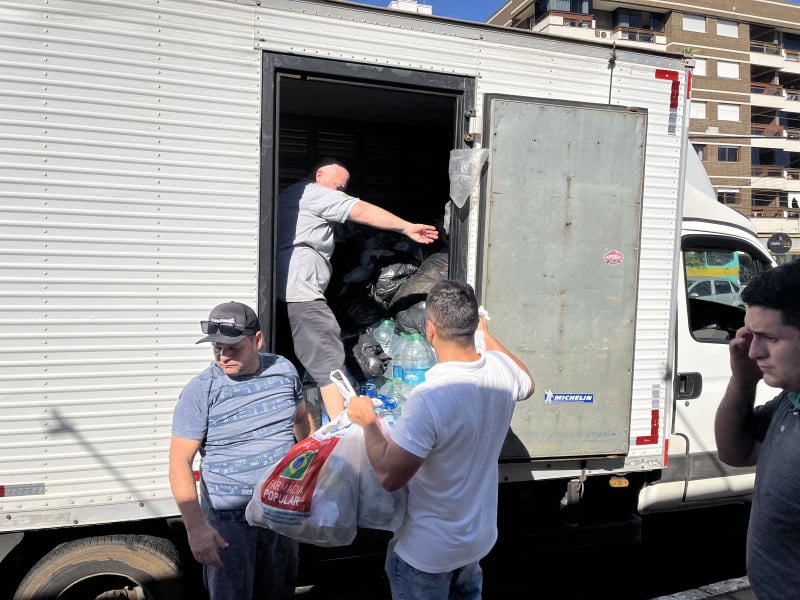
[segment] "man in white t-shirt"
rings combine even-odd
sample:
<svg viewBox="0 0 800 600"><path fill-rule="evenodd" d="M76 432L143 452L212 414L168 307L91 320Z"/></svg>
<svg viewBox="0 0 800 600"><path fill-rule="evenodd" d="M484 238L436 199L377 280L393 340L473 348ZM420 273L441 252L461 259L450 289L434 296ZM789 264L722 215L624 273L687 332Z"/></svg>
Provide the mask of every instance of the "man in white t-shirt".
<svg viewBox="0 0 800 600"><path fill-rule="evenodd" d="M388 440L380 430L370 397L359 396L350 400L347 411L351 420L364 428L366 451L376 475L385 489L392 491L408 486L407 514L388 547L386 569L394 599L434 600L439 599L478 600L481 596L483 574L478 562L489 553L497 539L498 460L516 403L533 395L534 383L528 368L488 332L486 319L478 316L478 303L471 285L454 281L440 281L433 286L426 297L426 336L436 353L437 363L427 371L425 381L414 389ZM482 331L486 349L476 350L475 330Z"/></svg>
<svg viewBox="0 0 800 600"><path fill-rule="evenodd" d="M279 219L277 252L278 344L288 337L287 325L291 332L292 347L277 346L277 353L297 360L320 387L320 392L327 415L332 419L344 410L344 400L335 384L329 381L331 371L344 368L345 356L340 327L326 300L325 291L331 279L331 259L335 245L333 225L348 220L380 229L398 232L421 244L429 244L439 237L435 226L409 222L373 204L348 195L345 191L349 180L349 171L335 159L322 159L311 171L309 177L294 184L281 193L279 200Z"/></svg>

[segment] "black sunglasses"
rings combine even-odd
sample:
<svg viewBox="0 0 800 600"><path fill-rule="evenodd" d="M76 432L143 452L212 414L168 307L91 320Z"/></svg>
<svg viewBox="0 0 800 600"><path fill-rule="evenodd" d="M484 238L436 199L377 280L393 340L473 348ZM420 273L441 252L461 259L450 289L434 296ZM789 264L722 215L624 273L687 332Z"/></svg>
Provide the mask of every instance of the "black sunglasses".
<svg viewBox="0 0 800 600"><path fill-rule="evenodd" d="M219 333L222 335L230 337L237 337L242 335L249 329L245 326L237 325L234 319L220 319L218 320L205 320L200 322L202 331L205 334L214 334Z"/></svg>

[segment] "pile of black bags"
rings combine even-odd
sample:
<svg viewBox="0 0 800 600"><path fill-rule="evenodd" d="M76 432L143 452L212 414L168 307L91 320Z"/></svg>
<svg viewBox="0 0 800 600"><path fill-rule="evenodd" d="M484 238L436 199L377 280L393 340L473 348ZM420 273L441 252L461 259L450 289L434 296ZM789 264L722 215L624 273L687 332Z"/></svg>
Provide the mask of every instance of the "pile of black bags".
<svg viewBox="0 0 800 600"><path fill-rule="evenodd" d="M388 317L395 320L397 332L425 333L425 299L430 288L438 281L447 279L449 257L443 242L436 243L434 248L417 244L405 236L391 232L379 232L369 236L360 244L353 243L359 236L359 230L352 227L334 252L334 275L327 291L328 302L341 326L345 345L348 371L360 381L381 375L390 359L372 336L372 328Z"/></svg>

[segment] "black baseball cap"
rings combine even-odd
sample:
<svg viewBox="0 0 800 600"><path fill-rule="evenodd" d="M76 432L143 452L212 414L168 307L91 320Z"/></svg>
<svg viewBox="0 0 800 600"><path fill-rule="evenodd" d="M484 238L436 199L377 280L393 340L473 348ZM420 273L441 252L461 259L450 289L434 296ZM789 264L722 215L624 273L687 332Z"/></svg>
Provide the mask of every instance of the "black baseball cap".
<svg viewBox="0 0 800 600"><path fill-rule="evenodd" d="M257 315L251 307L239 302L231 301L216 306L211 311L207 320L201 322L201 329L207 335L195 343L209 342L230 345L234 345L249 336L253 335L261 329Z"/></svg>

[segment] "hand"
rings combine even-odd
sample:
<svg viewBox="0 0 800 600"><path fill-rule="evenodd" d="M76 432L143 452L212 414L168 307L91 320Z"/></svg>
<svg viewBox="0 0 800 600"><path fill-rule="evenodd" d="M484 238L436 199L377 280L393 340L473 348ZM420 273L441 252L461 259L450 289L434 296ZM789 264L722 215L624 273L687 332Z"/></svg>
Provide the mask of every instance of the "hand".
<svg viewBox="0 0 800 600"><path fill-rule="evenodd" d="M762 377L762 373L754 360L749 357L749 350L754 337L751 331L745 327L741 327L729 344L730 363L732 375L740 379L748 381L759 381Z"/></svg>
<svg viewBox="0 0 800 600"><path fill-rule="evenodd" d="M373 403L371 398L366 396L356 396L349 399L347 410L347 415L350 421L361 426L365 426L377 421L377 415L375 412Z"/></svg>
<svg viewBox="0 0 800 600"><path fill-rule="evenodd" d="M477 331L482 331L480 332L488 333L488 320L484 317L480 317L479 320Z"/></svg>
<svg viewBox="0 0 800 600"><path fill-rule="evenodd" d="M423 244L428 244L438 239L439 234L437 229L433 226L424 224L411 224L404 232L408 237L417 242Z"/></svg>
<svg viewBox="0 0 800 600"><path fill-rule="evenodd" d="M187 532L191 551L195 559L200 563L207 566L216 567L222 566L222 562L219 555L219 550L227 548L228 544L221 536L214 527L206 522L205 526L194 531Z"/></svg>

